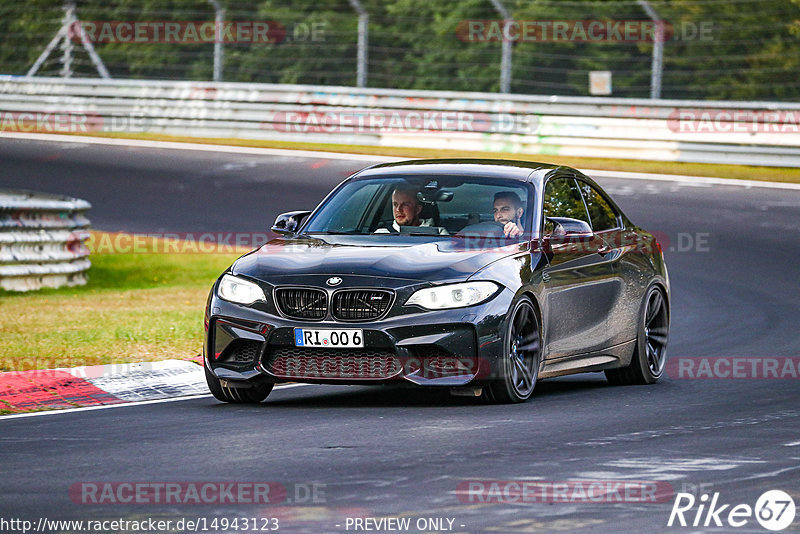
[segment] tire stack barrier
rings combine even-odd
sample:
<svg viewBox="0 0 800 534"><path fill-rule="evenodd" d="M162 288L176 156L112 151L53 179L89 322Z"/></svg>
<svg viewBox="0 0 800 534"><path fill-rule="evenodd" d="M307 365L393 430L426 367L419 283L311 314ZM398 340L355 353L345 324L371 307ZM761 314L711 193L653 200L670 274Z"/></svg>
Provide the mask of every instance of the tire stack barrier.
<svg viewBox="0 0 800 534"><path fill-rule="evenodd" d="M39 193L21 190L0 190L0 288L9 291L27 291L50 287L73 286L87 284L86 271L90 268L89 251L86 243L90 236L88 231L90 222L85 213L92 207L88 201L65 196Z"/></svg>

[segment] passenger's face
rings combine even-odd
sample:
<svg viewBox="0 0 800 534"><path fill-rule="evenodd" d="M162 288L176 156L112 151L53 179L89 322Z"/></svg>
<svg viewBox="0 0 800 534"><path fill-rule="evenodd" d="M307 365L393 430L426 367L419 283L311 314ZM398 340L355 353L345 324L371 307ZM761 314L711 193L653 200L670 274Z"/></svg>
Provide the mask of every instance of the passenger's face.
<svg viewBox="0 0 800 534"><path fill-rule="evenodd" d="M495 200L493 209L494 213L494 221L502 223L515 222L522 214L522 208L515 209L511 201L504 198Z"/></svg>
<svg viewBox="0 0 800 534"><path fill-rule="evenodd" d="M398 191L392 194L392 202L394 218L398 225L405 226L417 226L419 223L419 215L423 207L412 194L404 191Z"/></svg>

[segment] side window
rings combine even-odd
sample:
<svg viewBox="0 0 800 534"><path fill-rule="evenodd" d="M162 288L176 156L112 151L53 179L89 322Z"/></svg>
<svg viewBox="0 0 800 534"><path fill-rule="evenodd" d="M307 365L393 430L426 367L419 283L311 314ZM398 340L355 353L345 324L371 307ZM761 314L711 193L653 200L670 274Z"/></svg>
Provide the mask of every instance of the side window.
<svg viewBox="0 0 800 534"><path fill-rule="evenodd" d="M618 226L617 219L617 215L610 205L595 188L583 181L579 181L581 191L587 206L591 221L593 231L598 232L615 228Z"/></svg>
<svg viewBox="0 0 800 534"><path fill-rule="evenodd" d="M582 198L574 179L570 178L557 178L549 181L545 187L543 203L543 217L568 217L581 220L591 224L584 205ZM551 234L553 230L554 225L545 219L543 231L545 235Z"/></svg>

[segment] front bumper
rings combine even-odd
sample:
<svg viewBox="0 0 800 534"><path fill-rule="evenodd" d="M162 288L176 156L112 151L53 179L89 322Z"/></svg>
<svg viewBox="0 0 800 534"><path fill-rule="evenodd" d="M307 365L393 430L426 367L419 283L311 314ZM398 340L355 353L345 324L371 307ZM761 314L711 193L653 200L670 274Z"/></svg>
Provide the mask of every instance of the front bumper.
<svg viewBox="0 0 800 534"><path fill-rule="evenodd" d="M465 308L435 311L403 308L404 298L395 299L394 310L383 319L363 322L314 321L310 322L289 319L269 310L234 304L218 298L212 289L206 313L206 333L204 347L205 365L219 378L240 386L261 382L292 382L354 384L367 384L403 382L424 386L445 386L450 387L484 383L499 375L497 361L501 354L503 325L513 294L504 288L497 296L482 304ZM364 336L364 349L294 347L294 328L337 329L362 329Z"/></svg>

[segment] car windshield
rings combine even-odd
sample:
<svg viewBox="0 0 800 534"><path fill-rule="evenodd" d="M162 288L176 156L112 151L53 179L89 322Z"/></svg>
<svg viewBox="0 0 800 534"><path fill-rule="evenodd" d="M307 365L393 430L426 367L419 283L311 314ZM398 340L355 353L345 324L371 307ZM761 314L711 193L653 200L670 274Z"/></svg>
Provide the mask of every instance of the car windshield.
<svg viewBox="0 0 800 534"><path fill-rule="evenodd" d="M527 237L531 228L529 208L532 204L532 188L519 181L471 177L433 176L421 177L407 177L362 179L349 182L336 190L310 219L302 230L303 234L398 235L423 236L494 236L517 240ZM519 230L508 232L508 222L513 222Z"/></svg>

